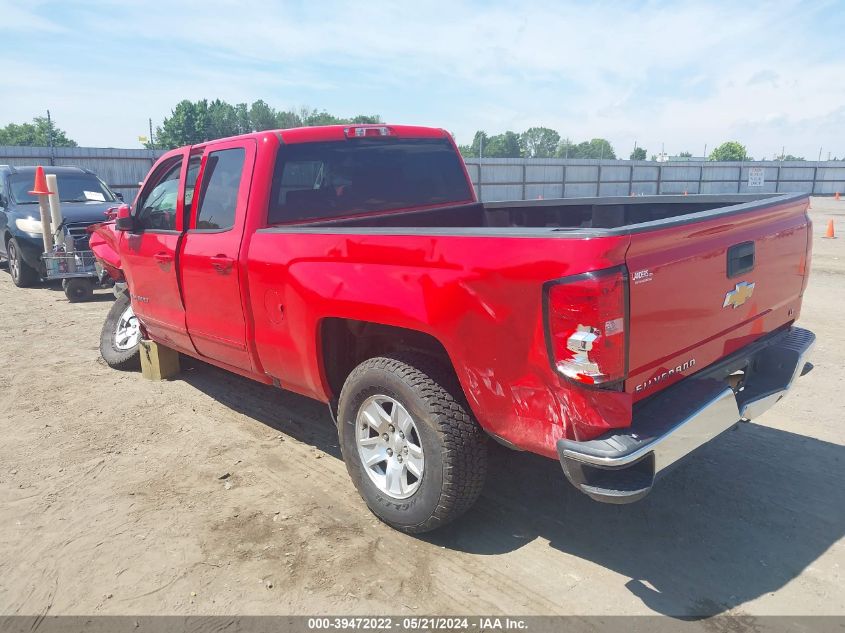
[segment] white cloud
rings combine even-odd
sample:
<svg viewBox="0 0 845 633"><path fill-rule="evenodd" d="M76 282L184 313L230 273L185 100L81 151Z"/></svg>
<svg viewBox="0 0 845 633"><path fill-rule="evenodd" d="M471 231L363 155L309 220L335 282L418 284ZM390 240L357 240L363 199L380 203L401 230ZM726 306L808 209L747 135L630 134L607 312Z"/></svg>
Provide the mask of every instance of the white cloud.
<svg viewBox="0 0 845 633"><path fill-rule="evenodd" d="M742 140L756 156L771 155L784 144L792 154L808 154L826 144L836 153L845 155L845 138L838 113L845 100L845 55L837 36L818 32L826 22L844 19L833 3L810 2L722 3L671 2L621 3L502 2L494 4L437 0L409 4L374 0L365 6L328 0L318 3L269 3L257 1L197 0L175 3L92 0L75 13L72 26L45 21L53 4L39 5L35 11L13 13L12 26L31 25L42 30L67 28L67 39L53 44L107 56L125 50L128 74L118 85L134 88L118 99L92 103L79 88L79 80L97 80L97 64L85 67L56 60L49 69L66 98L62 105L64 127L82 142L129 143L146 117L162 118L179 98L219 97L233 101L262 98L281 108L307 103L341 113L378 112L392 120L444 125L466 141L478 127L493 132L545 124L576 140L605 135L626 155L635 140L653 152L665 141L667 151L699 150L731 137ZM33 107L42 96L37 89L17 102L15 112ZM101 34L111 34L105 46Z"/></svg>

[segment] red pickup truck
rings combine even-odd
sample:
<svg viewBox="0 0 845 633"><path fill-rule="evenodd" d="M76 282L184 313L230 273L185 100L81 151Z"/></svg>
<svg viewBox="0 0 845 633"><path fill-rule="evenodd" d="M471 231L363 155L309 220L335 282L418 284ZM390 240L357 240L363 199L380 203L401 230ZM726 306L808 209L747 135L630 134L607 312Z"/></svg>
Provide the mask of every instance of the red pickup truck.
<svg viewBox="0 0 845 633"><path fill-rule="evenodd" d="M262 132L169 151L153 166L132 208L121 208L115 221L99 226L90 245L123 291L104 325L100 351L111 366L136 365L139 336L245 376L328 403L338 428L343 456L355 485L372 511L388 524L410 533L442 526L468 508L479 495L485 478L488 435L505 445L560 460L566 477L576 488L599 501L624 504L642 498L672 465L723 431L770 408L811 365L805 362L815 335L795 326L808 278L811 237L807 195L621 197L479 203L453 140L443 129L389 125L353 125Z"/></svg>

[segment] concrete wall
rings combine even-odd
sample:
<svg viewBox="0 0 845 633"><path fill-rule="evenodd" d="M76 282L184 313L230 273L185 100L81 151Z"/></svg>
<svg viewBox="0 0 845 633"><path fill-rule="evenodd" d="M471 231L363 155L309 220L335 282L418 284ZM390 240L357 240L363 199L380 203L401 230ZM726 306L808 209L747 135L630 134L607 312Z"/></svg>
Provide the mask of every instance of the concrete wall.
<svg viewBox="0 0 845 633"><path fill-rule="evenodd" d="M804 192L820 195L845 194L845 162L707 162L687 162L659 163L648 161L600 161L596 160L471 158L465 161L479 197L484 201L567 197L648 195L661 194L715 194L780 192ZM758 186L749 183L751 168L763 168L763 183Z"/></svg>
<svg viewBox="0 0 845 633"><path fill-rule="evenodd" d="M78 147L74 148L54 148L51 155L50 148L36 147L0 146L0 163L18 166L33 165L73 165L89 169L102 178L113 190L122 194L127 202L131 202L138 190L138 185L145 177L155 160L165 152L158 150L99 148Z"/></svg>

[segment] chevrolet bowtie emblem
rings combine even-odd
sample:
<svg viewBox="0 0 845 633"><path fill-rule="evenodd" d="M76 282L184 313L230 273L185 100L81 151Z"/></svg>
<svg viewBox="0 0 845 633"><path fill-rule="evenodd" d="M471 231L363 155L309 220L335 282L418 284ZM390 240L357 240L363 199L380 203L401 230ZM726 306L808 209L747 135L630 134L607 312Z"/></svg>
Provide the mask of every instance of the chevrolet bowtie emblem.
<svg viewBox="0 0 845 633"><path fill-rule="evenodd" d="M723 305L723 308L730 306L735 309L745 303L752 295L755 287L755 283L741 282L736 285L734 289L726 293Z"/></svg>

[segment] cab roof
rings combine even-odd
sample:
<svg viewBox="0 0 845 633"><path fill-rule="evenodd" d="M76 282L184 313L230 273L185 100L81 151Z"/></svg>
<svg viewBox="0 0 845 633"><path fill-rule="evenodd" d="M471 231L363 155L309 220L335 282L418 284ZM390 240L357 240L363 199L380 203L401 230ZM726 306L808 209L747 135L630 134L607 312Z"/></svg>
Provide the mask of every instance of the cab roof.
<svg viewBox="0 0 845 633"><path fill-rule="evenodd" d="M432 127L384 124L342 124L340 125L316 126L269 130L241 135L197 144L192 147L201 147L224 140L232 140L248 138L259 140L270 134L275 135L285 144L291 144L332 141L343 141L348 139L347 130L360 128L367 129L376 129L385 128L390 131L386 136L402 138L446 138L450 136L446 130Z"/></svg>

